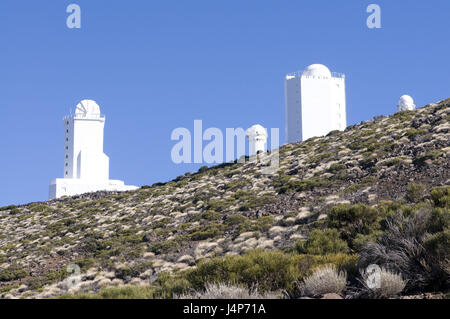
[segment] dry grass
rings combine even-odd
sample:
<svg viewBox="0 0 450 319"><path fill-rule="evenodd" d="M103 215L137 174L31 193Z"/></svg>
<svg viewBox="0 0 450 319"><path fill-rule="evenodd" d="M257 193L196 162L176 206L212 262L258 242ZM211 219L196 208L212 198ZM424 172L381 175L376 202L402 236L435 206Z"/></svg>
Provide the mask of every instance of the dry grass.
<svg viewBox="0 0 450 319"><path fill-rule="evenodd" d="M347 281L347 276L346 272L342 272L338 271L336 267L332 265L327 265L318 269L311 275L305 279L302 287L305 294L310 295L322 295L328 293L334 293L339 294L345 289Z"/></svg>
<svg viewBox="0 0 450 319"><path fill-rule="evenodd" d="M406 282L401 275L383 268L380 268L379 279L379 287L370 288L367 283L367 279L368 275L366 271L361 271L362 278L363 278L362 282L365 288L372 297L379 298L391 298L396 296L402 292L406 286Z"/></svg>
<svg viewBox="0 0 450 319"><path fill-rule="evenodd" d="M281 299L281 293L260 293L255 289L250 290L244 287L221 283L217 284L213 284L207 283L204 291L197 291L187 294L177 296L177 298L182 299Z"/></svg>

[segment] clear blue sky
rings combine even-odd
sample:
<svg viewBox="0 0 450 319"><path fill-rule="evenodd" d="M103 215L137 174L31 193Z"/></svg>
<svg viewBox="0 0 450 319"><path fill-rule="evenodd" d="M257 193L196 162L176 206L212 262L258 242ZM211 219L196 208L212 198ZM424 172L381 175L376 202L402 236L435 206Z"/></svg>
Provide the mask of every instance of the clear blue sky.
<svg viewBox="0 0 450 319"><path fill-rule="evenodd" d="M185 172L197 170L199 165L189 164L177 165L172 163L169 152L175 143L170 140L171 131L177 127L193 128L193 119L202 119L205 127L248 127L255 123L280 128L281 141L284 141L284 75L315 63L325 64L333 71L345 73L347 77L348 124L354 124L377 115L393 113L398 99L402 94L411 94L419 106L450 97L450 18L450 0L418 1L365 1L353 0L337 1L193 0L189 1L153 0L102 1L98 0L0 0L0 182L0 205L25 203L47 199L49 180L63 175L63 134L62 119L82 98L96 99L107 117L105 132L105 152L110 158L110 178L125 180L127 184L141 185L170 180ZM69 30L66 25L66 6L71 3L78 3L82 10L82 29ZM372 2L382 7L382 29L371 30L366 27L366 7Z"/></svg>

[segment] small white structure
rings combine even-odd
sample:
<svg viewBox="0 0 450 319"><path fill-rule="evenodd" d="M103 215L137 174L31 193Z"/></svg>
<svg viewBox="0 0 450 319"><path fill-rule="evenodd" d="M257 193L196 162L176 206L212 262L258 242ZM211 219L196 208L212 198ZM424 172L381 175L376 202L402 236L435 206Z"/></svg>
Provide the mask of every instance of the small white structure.
<svg viewBox="0 0 450 319"><path fill-rule="evenodd" d="M109 157L103 153L103 142L105 117L101 115L99 107L95 101L89 100L83 100L76 106L75 116L69 116L64 118L65 143L64 158L64 178L55 179L50 182L49 194L50 200L64 196L71 196L103 190L108 191L125 191L137 189L135 186L126 186L123 181L115 180L109 180Z"/></svg>
<svg viewBox="0 0 450 319"><path fill-rule="evenodd" d="M409 110L414 110L415 108L415 106L414 101L412 97L408 95L405 95L401 96L398 102L397 108L398 112Z"/></svg>
<svg viewBox="0 0 450 319"><path fill-rule="evenodd" d="M346 105L345 82L345 74L331 73L327 67L321 64L314 64L309 66L302 72L297 72L287 75L285 81L286 135L286 139L287 143L293 143L306 140L312 137L325 135L334 130L344 130L346 127Z"/></svg>
<svg viewBox="0 0 450 319"><path fill-rule="evenodd" d="M267 130L262 126L258 124L251 126L246 132L246 135L249 141L249 155L252 156L256 155L262 152L266 152L267 138L268 137Z"/></svg>

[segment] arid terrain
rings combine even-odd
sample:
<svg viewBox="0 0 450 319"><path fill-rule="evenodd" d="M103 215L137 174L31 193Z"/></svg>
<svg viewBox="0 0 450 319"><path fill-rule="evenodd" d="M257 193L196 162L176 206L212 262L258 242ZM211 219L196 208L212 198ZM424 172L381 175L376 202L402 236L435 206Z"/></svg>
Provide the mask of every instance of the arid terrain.
<svg viewBox="0 0 450 319"><path fill-rule="evenodd" d="M344 298L385 298L397 296L417 296L425 293L444 297L448 290L450 221L450 99L417 109L380 117L347 128L344 132L334 131L326 136L283 146L279 150L279 168L272 174L264 174L268 159L277 153L260 155L259 159L246 159L246 163L228 163L179 176L171 182L145 186L136 191L121 193L102 192L38 203L0 208L0 298L107 297L170 298L195 292L203 292L209 283L231 283L274 296L289 298L324 295L307 287L307 280L320 266L330 265L345 273L344 287L335 293ZM400 292L395 291L385 295L371 292L362 282L360 270L371 264L377 264L404 284ZM79 280L69 281L68 265L79 265L81 273Z"/></svg>

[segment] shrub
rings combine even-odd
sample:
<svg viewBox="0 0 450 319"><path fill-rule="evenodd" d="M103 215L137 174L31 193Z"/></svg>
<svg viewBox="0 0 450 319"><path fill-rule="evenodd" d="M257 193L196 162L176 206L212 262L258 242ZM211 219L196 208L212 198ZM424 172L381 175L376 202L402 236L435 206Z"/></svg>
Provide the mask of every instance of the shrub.
<svg viewBox="0 0 450 319"><path fill-rule="evenodd" d="M333 207L328 214L328 227L338 229L341 233L341 238L349 243L353 249L354 246L352 240L359 234L368 235L379 228L379 224L378 222L379 218L377 210L373 208L363 204L350 205L346 204L341 204Z"/></svg>
<svg viewBox="0 0 450 319"><path fill-rule="evenodd" d="M201 166L198 171L198 173L202 173L207 171L208 170L208 166Z"/></svg>
<svg viewBox="0 0 450 319"><path fill-rule="evenodd" d="M338 271L336 267L332 265L326 265L316 270L312 275L304 279L303 288L306 294L314 296L318 295L322 295L328 293L334 293L339 294L345 289L347 281L347 274L342 271Z"/></svg>
<svg viewBox="0 0 450 319"><path fill-rule="evenodd" d="M332 164L328 170L329 172L333 173L346 169L346 166L343 164L336 163Z"/></svg>
<svg viewBox="0 0 450 319"><path fill-rule="evenodd" d="M300 241L296 243L296 248L299 253L304 253L316 255L334 254L341 253L347 253L349 250L347 243L339 238L339 232L335 229L327 229L323 231L316 229L311 232L307 241Z"/></svg>
<svg viewBox="0 0 450 319"><path fill-rule="evenodd" d="M296 290L295 282L302 279L309 274L314 267L326 264L333 264L339 269L354 272L357 256L341 254L321 256L290 254L279 251L265 251L257 249L240 256L234 256L218 257L206 260L202 260L198 263L196 268L187 270L183 275L191 284L195 290L203 290L206 283L221 283L225 282L235 284L244 285L248 288L256 287L262 292L284 290L291 294Z"/></svg>
<svg viewBox="0 0 450 319"><path fill-rule="evenodd" d="M224 221L226 225L233 226L244 224L249 222L249 219L246 217L242 215L238 214L234 214L226 217L225 221Z"/></svg>
<svg viewBox="0 0 450 319"><path fill-rule="evenodd" d="M4 270L0 270L0 282L6 282L20 279L25 277L28 276L28 272L23 269L22 269L17 266L13 265Z"/></svg>
<svg viewBox="0 0 450 319"><path fill-rule="evenodd" d="M12 210L13 209L17 208L17 206L15 205L10 205L8 206L0 207L0 211Z"/></svg>
<svg viewBox="0 0 450 319"><path fill-rule="evenodd" d="M413 164L416 166L420 167L425 165L425 162L429 160L433 161L435 160L443 154L443 152L439 150L433 150L428 152L423 155L419 156L413 160Z"/></svg>
<svg viewBox="0 0 450 319"><path fill-rule="evenodd" d="M191 293L178 296L176 298L183 299L240 299L238 300L247 299L279 299L281 294L267 293L261 293L256 289L249 289L245 287L222 283L214 284L206 283L204 291L195 291Z"/></svg>
<svg viewBox="0 0 450 319"><path fill-rule="evenodd" d="M233 181L225 185L224 188L226 190L235 190L239 188L243 188L251 184L249 180L245 179L239 179L235 181Z"/></svg>
<svg viewBox="0 0 450 319"><path fill-rule="evenodd" d="M408 185L406 193L406 199L410 202L418 202L423 196L426 189L426 186L422 184L418 184L412 183Z"/></svg>
<svg viewBox="0 0 450 319"><path fill-rule="evenodd" d="M167 272L163 272L158 275L158 277L155 281L155 283L159 289L158 295L163 298L173 298L174 296L184 294L189 291L192 291L192 285L185 276L176 276Z"/></svg>
<svg viewBox="0 0 450 319"><path fill-rule="evenodd" d="M433 188L431 192L431 197L433 201L435 206L443 208L450 208L450 186L445 186L443 187Z"/></svg>
<svg viewBox="0 0 450 319"><path fill-rule="evenodd" d="M158 288L154 286L147 286L143 287L133 286L123 286L119 287L112 287L104 288L96 294L88 293L83 293L74 295L70 294L64 294L57 298L62 299L152 299L158 297Z"/></svg>
<svg viewBox="0 0 450 319"><path fill-rule="evenodd" d="M361 273L362 280L361 281L363 284L366 296L373 298L390 298L394 297L402 292L406 286L406 282L399 273L392 272L384 268L380 268L379 274L375 274L375 276L378 276L379 282L378 281L379 286L374 286L368 284L369 276L368 272L362 270Z"/></svg>
<svg viewBox="0 0 450 319"><path fill-rule="evenodd" d="M169 240L167 241L163 241L155 243L151 246L149 247L149 251L154 253L157 255L165 253L168 253L175 250L179 247L179 243L177 241L173 240Z"/></svg>
<svg viewBox="0 0 450 319"><path fill-rule="evenodd" d="M433 208L431 214L430 222L428 227L428 231L431 233L435 233L440 232L450 227L450 210L445 208Z"/></svg>
<svg viewBox="0 0 450 319"><path fill-rule="evenodd" d="M431 254L438 260L444 262L446 258L450 258L450 230L449 228L444 231L428 236L424 241L424 246L430 254Z"/></svg>
<svg viewBox="0 0 450 319"><path fill-rule="evenodd" d="M196 241L204 240L209 238L213 238L223 234L223 230L224 226L220 224L211 224L213 225L208 225L205 227L200 226L192 230L192 232L188 235L191 240Z"/></svg>
<svg viewBox="0 0 450 319"><path fill-rule="evenodd" d="M220 219L221 217L222 216L218 213L213 211L207 211L202 213L193 215L190 219L191 222L200 221L205 221L203 220L212 221L216 221Z"/></svg>
<svg viewBox="0 0 450 319"><path fill-rule="evenodd" d="M299 192L311 190L317 187L330 187L332 182L327 179L317 177L313 177L308 179L300 180L289 180L290 176L284 176L274 181L274 186L280 194L292 192Z"/></svg>
<svg viewBox="0 0 450 319"><path fill-rule="evenodd" d="M398 213L386 220L386 229L384 234L375 242L369 242L361 249L358 264L359 268L365 268L371 264L376 264L400 273L409 280L406 285L405 291L412 292L430 290L434 291L445 288L448 276L442 262L439 257L440 248L427 250L424 246L424 241L431 225L430 220L432 215L429 209L422 209L407 217L400 213ZM434 246L431 242L426 244L433 248Z"/></svg>
<svg viewBox="0 0 450 319"><path fill-rule="evenodd" d="M192 283L194 288L198 290L203 289L206 282L230 282L238 284L244 284L249 288L258 283L258 288L262 291L272 291L285 288L292 289L294 281L301 275L299 267L296 267L293 261L292 256L278 251L265 251L256 250L247 253L241 256L227 256L224 258L215 258L208 260L203 260L198 263L196 268L190 271L187 275L188 280Z"/></svg>

